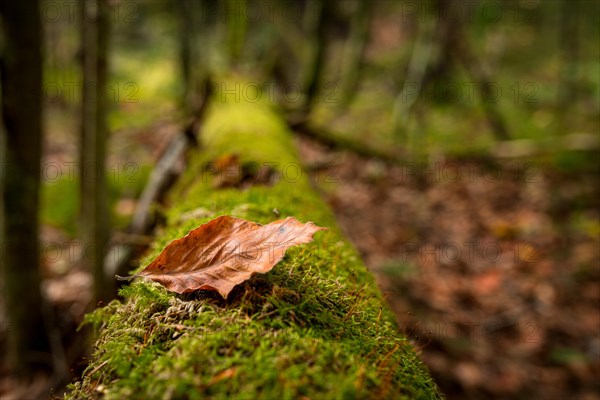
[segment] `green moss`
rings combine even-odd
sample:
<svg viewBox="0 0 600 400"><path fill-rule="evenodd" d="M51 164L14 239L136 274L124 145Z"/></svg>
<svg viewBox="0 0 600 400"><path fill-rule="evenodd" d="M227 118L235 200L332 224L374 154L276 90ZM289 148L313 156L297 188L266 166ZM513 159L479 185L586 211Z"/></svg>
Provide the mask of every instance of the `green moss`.
<svg viewBox="0 0 600 400"><path fill-rule="evenodd" d="M285 168L300 168L290 135L278 116L267 104L225 103L214 101L202 133L206 149L200 154L195 154L187 171L171 194L166 227L159 233L152 248L140 264L140 269L158 254L166 244L218 215L231 214L264 223L291 215L302 221L310 220L331 229L317 234L313 243L291 248L282 261L269 273L256 276L233 290L226 301L213 292L203 291L181 295L170 293L155 283L137 282L122 290L125 304L114 302L87 317L98 331L97 349L81 381L72 385L67 398L104 397L108 399L137 398L234 398L239 399L352 398L441 398L439 392L411 345L400 333L372 278L355 250L341 234L329 209L311 187L304 171L300 177L286 173ZM269 185L256 185L243 189L214 189L215 173L207 173L206 165L221 155L237 153L242 160L271 164L278 172L278 180ZM181 218L197 208L202 210L198 218Z"/></svg>

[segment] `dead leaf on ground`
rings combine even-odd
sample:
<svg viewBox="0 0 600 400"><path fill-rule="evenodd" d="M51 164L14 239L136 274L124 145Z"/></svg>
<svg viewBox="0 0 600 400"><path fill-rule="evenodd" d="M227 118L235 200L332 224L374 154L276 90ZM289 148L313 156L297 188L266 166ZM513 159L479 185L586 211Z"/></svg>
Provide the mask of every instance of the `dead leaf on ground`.
<svg viewBox="0 0 600 400"><path fill-rule="evenodd" d="M254 185L270 185L275 183L277 176L276 170L268 165L255 162L241 162L239 155L235 154L228 154L218 158L212 163L210 172L215 175L213 185L216 188L227 188L231 187L242 188Z"/></svg>
<svg viewBox="0 0 600 400"><path fill-rule="evenodd" d="M287 249L292 246L310 242L317 231L326 229L315 225L311 222L303 223L291 217L264 225L231 216L221 216L191 231L187 235L168 244L158 257L142 271L132 277L143 277L159 283L171 291L179 293L190 292L203 289L217 291L225 298L234 287L250 278L253 273L265 273L271 270L283 257Z"/></svg>

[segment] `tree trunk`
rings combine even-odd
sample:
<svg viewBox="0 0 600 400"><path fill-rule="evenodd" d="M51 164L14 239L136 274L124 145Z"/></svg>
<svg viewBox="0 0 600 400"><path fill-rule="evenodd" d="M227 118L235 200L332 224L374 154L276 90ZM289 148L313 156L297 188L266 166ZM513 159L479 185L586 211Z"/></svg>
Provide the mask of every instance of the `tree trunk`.
<svg viewBox="0 0 600 400"><path fill-rule="evenodd" d="M230 66L235 69L240 58L242 51L245 39L247 27L246 4L246 0L227 0L226 6L227 10L227 41L229 53Z"/></svg>
<svg viewBox="0 0 600 400"><path fill-rule="evenodd" d="M192 14L194 5L191 0L176 0L175 5L177 7L179 27L179 61L181 72L183 89L182 94L182 104L186 116L190 113L193 107L191 105L191 96L193 92L193 70L194 60L192 48L193 46L194 19Z"/></svg>
<svg viewBox="0 0 600 400"><path fill-rule="evenodd" d="M50 367L49 344L43 313L44 300L40 290L39 236L39 222L38 218L42 132L42 32L37 0L25 1L0 1L0 13L2 20L3 53L0 64L2 92L2 129L1 145L6 147L0 152L2 156L0 167L2 174L2 202L1 218L4 231L2 237L0 262L2 271L3 293L8 321L0 321L4 332L8 334L8 356L10 365L22 377L30 377L37 369Z"/></svg>
<svg viewBox="0 0 600 400"><path fill-rule="evenodd" d="M306 79L304 83L305 95L302 112L309 115L318 99L318 95L322 85L327 47L327 27L329 15L329 7L325 0L310 0L307 4L307 11L306 20L316 18L316 26L312 35L313 45L313 51L312 58L306 70Z"/></svg>
<svg viewBox="0 0 600 400"><path fill-rule="evenodd" d="M392 117L392 127L395 140L399 143L405 143L407 138L408 123L410 114L413 107L420 95L425 78L432 58L438 58L439 45L434 35L437 26L430 18L419 22L418 35L414 43L406 77L402 88L394 102Z"/></svg>
<svg viewBox="0 0 600 400"><path fill-rule="evenodd" d="M232 215L265 224L291 215L303 222L310 221L330 229L316 234L313 243L289 249L284 259L267 274L258 274L232 291L226 299L207 291L176 295L150 282L135 282L124 289L125 303L114 301L90 317L101 329L92 359L80 382L75 383L66 399L90 398L101 387L106 398L262 398L269 399L292 398L364 398L393 399L408 398L439 399L441 395L410 343L399 330L374 281L355 250L336 225L334 216L314 189L296 157L292 137L283 120L266 102L222 101L215 99L203 127L204 150L191 155L190 166L170 195L170 202L175 208L152 248L153 255L157 255L165 244L218 215ZM224 176L215 167L223 157L236 153L247 163L275 170L271 184L248 183L251 187L219 189L214 186ZM260 151L253 145L260 142Z"/></svg>
<svg viewBox="0 0 600 400"><path fill-rule="evenodd" d="M209 38L213 33L210 28L208 18L215 10L210 9L215 5L208 0L176 0L174 4L177 10L179 42L179 62L182 78L182 91L181 104L186 124L185 132L189 139L196 145L195 136L203 110L209 90L209 82L210 68L208 64L210 60Z"/></svg>
<svg viewBox="0 0 600 400"><path fill-rule="evenodd" d="M578 92L577 88L579 71L578 64L580 56L579 11L580 4L579 0L563 0L560 24L560 41L561 63L561 76L558 103L561 111L566 115L575 99L577 99Z"/></svg>
<svg viewBox="0 0 600 400"><path fill-rule="evenodd" d="M464 21L459 18L452 19L448 17L453 14L452 7L458 4L450 0L436 0L437 13L441 16L438 22L438 40L441 44L439 50L434 52L438 56L431 63L429 70L422 82L423 86L434 80L438 80L446 78L450 71L450 67L460 62L466 71L477 84L477 90L489 125L495 137L499 140L509 140L510 136L503 117L495 101L493 82L492 76L487 66L473 54L472 50L464 31ZM462 7L469 7L470 5L466 3Z"/></svg>
<svg viewBox="0 0 600 400"><path fill-rule="evenodd" d="M346 45L342 76L340 86L340 106L346 106L352 102L356 92L360 78L364 54L369 37L370 23L373 4L370 0L359 0L352 19L350 36L347 41Z"/></svg>
<svg viewBox="0 0 600 400"><path fill-rule="evenodd" d="M94 274L94 296L96 301L107 300L114 296L113 280L108 280L104 273L103 262L109 239L109 219L105 165L108 130L106 117L108 100L106 93L108 44L108 20L110 11L107 0L86 0L82 5L83 78L81 146L80 154L81 206L81 234L84 251L82 261Z"/></svg>

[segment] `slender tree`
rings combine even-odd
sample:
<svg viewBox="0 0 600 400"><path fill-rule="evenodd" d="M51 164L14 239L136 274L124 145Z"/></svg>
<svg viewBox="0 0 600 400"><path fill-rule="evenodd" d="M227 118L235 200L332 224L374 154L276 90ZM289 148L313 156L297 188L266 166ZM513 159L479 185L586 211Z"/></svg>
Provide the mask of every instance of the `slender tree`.
<svg viewBox="0 0 600 400"><path fill-rule="evenodd" d="M307 3L307 10L305 16L306 25L308 25L308 29L312 36L312 42L313 51L312 58L307 67L304 85L305 89L305 95L303 107L304 113L309 114L314 106L322 84L327 51L328 47L328 24L330 16L328 3L324 0L309 0Z"/></svg>
<svg viewBox="0 0 600 400"><path fill-rule="evenodd" d="M187 119L197 118L197 114L204 103L207 93L206 83L211 70L208 64L210 60L210 47L207 42L211 39L212 32L209 28L209 18L216 11L211 9L215 4L208 0L175 0L174 4L177 12L179 55L179 65L182 77L183 91L181 99L181 105Z"/></svg>
<svg viewBox="0 0 600 400"><path fill-rule="evenodd" d="M227 31L227 42L231 66L235 68L240 59L246 35L248 20L247 22L246 9L246 0L227 0L226 3Z"/></svg>
<svg viewBox="0 0 600 400"><path fill-rule="evenodd" d="M560 35L561 67L561 79L560 83L558 103L563 113L567 112L574 101L578 96L578 83L580 51L580 22L579 20L580 0L563 0L561 4Z"/></svg>
<svg viewBox="0 0 600 400"><path fill-rule="evenodd" d="M109 6L106 0L85 0L81 5L82 40L83 50L82 120L80 149L81 235L84 246L83 263L93 272L95 301L106 300L113 296L113 286L105 275L103 266L109 238L109 219L105 165L108 130L106 117L108 101L106 93L109 25Z"/></svg>
<svg viewBox="0 0 600 400"><path fill-rule="evenodd" d="M364 54L369 37L371 16L373 7L373 2L369 0L359 0L353 13L349 36L346 43L343 70L340 86L341 97L340 105L345 106L351 103L354 97L360 78Z"/></svg>
<svg viewBox="0 0 600 400"><path fill-rule="evenodd" d="M423 83L430 61L436 54L439 50L438 41L434 39L435 23L430 19L426 19L419 24L419 32L413 46L412 52L407 71L406 77L401 90L394 102L392 118L392 127L395 136L398 141L405 141L407 138L407 130L410 113L421 92Z"/></svg>
<svg viewBox="0 0 600 400"><path fill-rule="evenodd" d="M5 321L1 321L8 336L8 353L9 361L15 372L24 378L31 377L37 369L50 367L49 341L44 321L44 300L40 290L39 236L39 222L38 218L42 132L42 33L38 0L24 1L0 1L0 10L3 44L0 66L0 79L2 87L2 123L0 143L4 148L0 151L2 176L1 206L2 236L0 265L2 270L3 288L2 292L9 321L7 330Z"/></svg>
<svg viewBox="0 0 600 400"><path fill-rule="evenodd" d="M453 14L452 8L458 4L450 0L434 0L439 17L435 23L435 35L431 41L430 25L423 23L420 38L414 46L406 82L394 105L394 128L397 140L403 140L405 131L405 124L408 119L408 113L417 97L405 95L406 83L413 84L413 80L418 91L433 81L439 81L449 76L452 67L461 65L476 83L476 87L489 125L494 136L499 140L506 140L510 138L507 127L498 106L493 100L495 96L492 74L485 62L477 58L470 45L464 28L465 22L459 18L450 18ZM466 3L462 7L472 6Z"/></svg>
<svg viewBox="0 0 600 400"><path fill-rule="evenodd" d="M178 12L179 31L179 64L181 69L183 88L182 105L186 112L186 114L190 112L191 108L191 99L193 84L193 67L195 58L193 54L194 44L194 4L191 0L175 0L175 6Z"/></svg>

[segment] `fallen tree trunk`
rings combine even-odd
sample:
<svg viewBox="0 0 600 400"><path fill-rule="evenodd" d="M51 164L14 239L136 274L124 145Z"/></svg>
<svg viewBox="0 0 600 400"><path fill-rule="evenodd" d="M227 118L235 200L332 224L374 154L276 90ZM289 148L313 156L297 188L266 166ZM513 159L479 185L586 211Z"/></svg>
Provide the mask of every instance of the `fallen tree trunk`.
<svg viewBox="0 0 600 400"><path fill-rule="evenodd" d="M267 274L257 275L231 292L226 300L213 292L202 291L180 295L168 292L159 284L137 281L122 289L123 303L115 301L87 316L98 332L94 354L80 381L71 386L66 398L226 398L441 398L438 390L412 346L400 332L375 283L353 246L342 236L328 207L314 191L297 159L289 131L283 119L265 103L221 102L217 96L212 102L202 135L205 152L191 156L189 167L171 193L166 225L141 263L140 269L156 257L166 244L219 215L230 215L264 223L291 216L329 228L315 236L314 242L289 249L284 259ZM239 178L234 186L223 186L222 173L232 174L231 168L222 169L222 163L236 154L241 170L248 171L248 165L273 169L267 180Z"/></svg>

